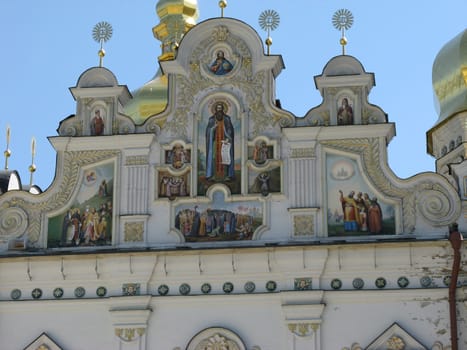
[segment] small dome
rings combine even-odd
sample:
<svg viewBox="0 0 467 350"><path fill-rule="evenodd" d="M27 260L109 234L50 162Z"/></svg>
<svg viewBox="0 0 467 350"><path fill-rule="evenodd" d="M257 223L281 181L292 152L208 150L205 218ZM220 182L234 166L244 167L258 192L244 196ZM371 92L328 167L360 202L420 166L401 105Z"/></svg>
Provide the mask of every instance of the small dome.
<svg viewBox="0 0 467 350"><path fill-rule="evenodd" d="M102 67L94 67L89 69L82 73L78 80L77 85L78 88L103 87L110 87L117 86L118 82L115 76L111 71L106 68Z"/></svg>
<svg viewBox="0 0 467 350"><path fill-rule="evenodd" d="M437 104L437 110L439 117L437 124L459 112L467 110L467 28L442 47L436 58L433 65L432 74L432 82Z"/></svg>
<svg viewBox="0 0 467 350"><path fill-rule="evenodd" d="M355 75L360 75L366 73L361 63L355 57L347 55L340 55L335 57L328 61L328 62L323 70L322 76L332 76Z"/></svg>
<svg viewBox="0 0 467 350"><path fill-rule="evenodd" d="M133 98L124 107L124 114L125 114L132 118L135 124L140 125L149 117L163 111L166 107L168 99L168 80L166 76L162 74L161 70L159 69L153 79L148 82L141 87L132 92Z"/></svg>

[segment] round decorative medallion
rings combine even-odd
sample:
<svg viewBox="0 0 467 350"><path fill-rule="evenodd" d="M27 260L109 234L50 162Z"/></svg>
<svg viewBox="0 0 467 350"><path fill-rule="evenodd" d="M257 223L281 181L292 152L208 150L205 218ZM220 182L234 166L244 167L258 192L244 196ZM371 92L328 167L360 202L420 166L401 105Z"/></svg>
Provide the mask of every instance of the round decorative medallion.
<svg viewBox="0 0 467 350"><path fill-rule="evenodd" d="M80 298L84 296L85 294L85 289L82 287L77 287L74 292L75 297Z"/></svg>
<svg viewBox="0 0 467 350"><path fill-rule="evenodd" d="M40 288L36 288L31 292L31 296L35 299L37 299L41 298L42 294L42 290Z"/></svg>
<svg viewBox="0 0 467 350"><path fill-rule="evenodd" d="M355 289L362 289L364 287L364 283L363 279L359 278L355 278L352 283L352 284Z"/></svg>
<svg viewBox="0 0 467 350"><path fill-rule="evenodd" d="M10 295L13 300L16 300L20 298L21 296L21 290L17 289L14 289L12 290Z"/></svg>
<svg viewBox="0 0 467 350"><path fill-rule="evenodd" d="M375 280L375 285L376 287L381 289L385 287L387 283L385 278L381 277L380 277Z"/></svg>
<svg viewBox="0 0 467 350"><path fill-rule="evenodd" d="M104 297L107 293L107 289L105 287L101 286L96 289L96 295L100 297Z"/></svg>
<svg viewBox="0 0 467 350"><path fill-rule="evenodd" d="M250 281L248 281L247 283L246 281L244 288L247 293L251 293L254 292L255 288L256 287L254 282Z"/></svg>
<svg viewBox="0 0 467 350"><path fill-rule="evenodd" d="M277 286L277 283L274 281L269 281L266 283L266 287L267 291L271 292L276 290Z"/></svg>
<svg viewBox="0 0 467 350"><path fill-rule="evenodd" d="M408 278L404 276L403 276L399 278L397 282L400 288L406 288L409 284L410 283Z"/></svg>
<svg viewBox="0 0 467 350"><path fill-rule="evenodd" d="M204 283L203 285L202 283L201 289L202 293L206 294L210 293L211 289L211 285L208 283Z"/></svg>
<svg viewBox="0 0 467 350"><path fill-rule="evenodd" d="M188 295L190 293L191 289L190 285L186 283L184 283L180 285L179 290L180 294L184 295Z"/></svg>
<svg viewBox="0 0 467 350"><path fill-rule="evenodd" d="M226 293L231 293L234 289L234 285L230 282L225 282L223 285L223 291Z"/></svg>
<svg viewBox="0 0 467 350"><path fill-rule="evenodd" d="M158 287L158 291L159 295L160 295L164 296L168 294L169 290L169 287L167 285L163 284Z"/></svg>
<svg viewBox="0 0 467 350"><path fill-rule="evenodd" d="M447 286L449 286L451 282L451 276L445 276L443 279L443 283Z"/></svg>
<svg viewBox="0 0 467 350"><path fill-rule="evenodd" d="M341 280L336 278L331 281L331 287L336 290L340 289L342 286L342 282Z"/></svg>
<svg viewBox="0 0 467 350"><path fill-rule="evenodd" d="M426 288L431 286L432 281L431 277L427 276L423 276L420 280L420 282L421 286Z"/></svg>
<svg viewBox="0 0 467 350"><path fill-rule="evenodd" d="M62 288L58 287L53 290L53 296L57 299L61 298L63 296L64 292Z"/></svg>

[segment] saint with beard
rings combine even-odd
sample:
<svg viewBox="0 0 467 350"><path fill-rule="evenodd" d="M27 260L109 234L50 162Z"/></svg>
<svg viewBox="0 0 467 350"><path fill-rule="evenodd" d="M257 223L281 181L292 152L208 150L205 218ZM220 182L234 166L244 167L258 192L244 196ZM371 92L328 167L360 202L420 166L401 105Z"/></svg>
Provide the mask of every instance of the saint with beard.
<svg viewBox="0 0 467 350"><path fill-rule="evenodd" d="M221 102L217 102L215 106L215 112L209 119L206 129L206 178L210 180L222 180L229 181L234 178L234 128L230 116L226 115L224 109L224 104ZM226 145L228 145L228 158L226 152L227 152Z"/></svg>

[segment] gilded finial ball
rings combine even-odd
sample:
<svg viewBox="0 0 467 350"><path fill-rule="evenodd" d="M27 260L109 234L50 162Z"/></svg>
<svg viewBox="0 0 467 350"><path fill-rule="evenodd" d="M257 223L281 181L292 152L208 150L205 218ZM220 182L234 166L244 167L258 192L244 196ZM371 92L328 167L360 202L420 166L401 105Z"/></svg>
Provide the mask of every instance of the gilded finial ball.
<svg viewBox="0 0 467 350"><path fill-rule="evenodd" d="M98 56L100 57L104 57L105 55L105 50L104 49L100 49L98 52Z"/></svg>
<svg viewBox="0 0 467 350"><path fill-rule="evenodd" d="M271 46L272 44L272 39L271 37L267 37L265 41L265 42L267 46Z"/></svg>
<svg viewBox="0 0 467 350"><path fill-rule="evenodd" d="M6 157L10 157L11 155L11 150L10 149L6 149L4 152L4 156Z"/></svg>
<svg viewBox="0 0 467 350"><path fill-rule="evenodd" d="M35 164L31 164L28 169L29 169L29 173L30 171L31 173L36 171L36 167Z"/></svg>
<svg viewBox="0 0 467 350"><path fill-rule="evenodd" d="M227 1L225 0L220 0L219 3L218 2L220 8L222 8L222 9L227 7Z"/></svg>
<svg viewBox="0 0 467 350"><path fill-rule="evenodd" d="M347 44L347 40L346 37L342 37L340 40L340 44L342 45L346 45Z"/></svg>

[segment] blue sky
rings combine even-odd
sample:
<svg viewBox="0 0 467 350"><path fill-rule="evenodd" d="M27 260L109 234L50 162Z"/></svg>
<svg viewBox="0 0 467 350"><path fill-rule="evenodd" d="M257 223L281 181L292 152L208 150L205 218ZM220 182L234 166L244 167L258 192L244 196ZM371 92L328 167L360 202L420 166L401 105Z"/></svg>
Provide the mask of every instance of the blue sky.
<svg viewBox="0 0 467 350"><path fill-rule="evenodd" d="M437 54L444 44L466 28L467 0L428 1L298 0L228 0L225 16L242 20L256 29L264 41L266 34L257 23L261 11L273 9L280 14L280 26L271 33L273 41L270 53L282 55L286 68L279 76L276 83L276 98L280 99L284 108L299 116L321 103L321 96L315 87L313 77L321 74L324 67L331 58L342 53L339 43L340 33L332 25L332 14L342 8L350 9L354 16L354 24L346 35L348 39L347 53L360 60L366 71L375 73L376 85L370 93L369 102L380 106L388 115L389 121L396 123L396 136L388 147L388 162L397 176L405 178L420 172L434 170L434 159L426 154L426 131L433 126L438 117L434 106L431 79L432 64ZM2 154L6 147L6 126L10 125L11 131L9 168L18 170L24 183L29 183L28 167L31 162L30 148L31 138L35 136L37 144L35 183L45 190L54 179L56 154L46 137L55 136L60 121L75 112L75 103L69 91L83 71L98 64L98 44L92 38L92 29L99 21L107 21L113 25L113 37L105 46L107 54L103 65L114 72L120 84L126 84L131 92L152 78L158 67L157 57L160 53L159 42L152 36L152 27L159 22L155 9L156 0L123 1L103 0L60 1L56 0L0 1L0 40L2 47L0 58L0 146ZM198 0L200 15L198 22L221 15L216 0ZM4 158L0 165L4 168Z"/></svg>

